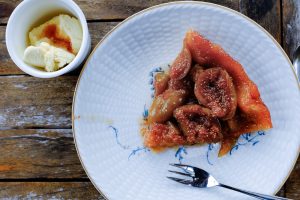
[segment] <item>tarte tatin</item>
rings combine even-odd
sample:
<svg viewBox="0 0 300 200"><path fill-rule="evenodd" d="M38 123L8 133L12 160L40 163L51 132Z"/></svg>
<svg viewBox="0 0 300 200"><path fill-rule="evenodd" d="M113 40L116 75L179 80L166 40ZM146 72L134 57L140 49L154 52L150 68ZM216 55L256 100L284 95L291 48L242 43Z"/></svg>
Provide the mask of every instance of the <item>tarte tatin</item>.
<svg viewBox="0 0 300 200"><path fill-rule="evenodd" d="M267 107L262 100L257 86L251 81L240 63L235 60L218 45L214 44L193 30L187 32L183 44L182 50L170 67L170 71L157 73L154 80L155 96L149 111L148 117L143 128L145 146L156 151L180 145L189 145L209 143L221 143L221 148L219 152L219 157L227 154L234 145L241 134L270 129L272 125L270 113Z"/></svg>

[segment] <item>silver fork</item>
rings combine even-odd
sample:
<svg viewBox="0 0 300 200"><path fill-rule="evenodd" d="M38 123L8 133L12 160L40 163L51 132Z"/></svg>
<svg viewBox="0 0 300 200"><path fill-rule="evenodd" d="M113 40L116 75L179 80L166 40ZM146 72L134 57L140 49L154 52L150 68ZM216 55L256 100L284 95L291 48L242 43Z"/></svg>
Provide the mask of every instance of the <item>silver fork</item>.
<svg viewBox="0 0 300 200"><path fill-rule="evenodd" d="M169 164L172 166L177 167L183 170L183 172L181 172L170 170L168 171L170 172L192 178L191 180L177 178L173 177L166 177L174 181L187 185L200 188L206 188L218 186L246 194L253 197L260 199L267 200L289 200L286 198L278 197L274 196L261 194L244 190L232 187L218 182L214 177L204 170L199 168L187 165L179 164Z"/></svg>

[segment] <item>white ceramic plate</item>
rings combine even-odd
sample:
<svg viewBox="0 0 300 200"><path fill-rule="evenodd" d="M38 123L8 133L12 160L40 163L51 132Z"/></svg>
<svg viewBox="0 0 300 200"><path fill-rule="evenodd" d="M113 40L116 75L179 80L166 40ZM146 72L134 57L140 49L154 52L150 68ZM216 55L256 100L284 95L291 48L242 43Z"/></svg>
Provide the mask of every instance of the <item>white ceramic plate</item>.
<svg viewBox="0 0 300 200"><path fill-rule="evenodd" d="M201 167L209 171L222 183L257 192L272 194L279 190L287 178L295 163L299 152L300 142L300 99L299 86L297 82L290 62L284 52L272 37L262 28L246 17L230 9L212 4L191 2L178 2L158 6L144 10L121 23L102 40L91 55L80 77L75 94L73 108L73 128L75 141L80 159L89 177L99 191L108 199L115 200L119 199L126 200L179 200L186 199L190 200L209 199L252 199L243 195L220 188L200 189L185 186L171 181L165 178L168 174L169 163L182 162ZM262 98L270 110L274 126L273 130L241 136L238 145L225 157L217 158L218 145L172 149L159 154L152 153L143 148L143 142L139 132L139 125L151 101L151 84L153 76L152 72L172 62L181 49L184 36L189 28L195 29L212 41L220 45L231 55L242 64L252 80L258 85Z"/></svg>

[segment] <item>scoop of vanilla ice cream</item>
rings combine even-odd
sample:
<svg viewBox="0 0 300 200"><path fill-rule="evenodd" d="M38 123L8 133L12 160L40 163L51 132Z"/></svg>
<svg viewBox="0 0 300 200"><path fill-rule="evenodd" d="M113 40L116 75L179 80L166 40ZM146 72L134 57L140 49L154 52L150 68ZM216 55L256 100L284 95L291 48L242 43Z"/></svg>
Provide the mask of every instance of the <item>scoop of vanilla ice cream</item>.
<svg viewBox="0 0 300 200"><path fill-rule="evenodd" d="M44 55L45 70L49 72L55 71L59 69L58 68L56 64L55 63L55 53L54 48L50 48ZM45 43L40 43L43 44Z"/></svg>
<svg viewBox="0 0 300 200"><path fill-rule="evenodd" d="M71 62L75 57L75 55L63 49L58 48L51 45L45 42L41 42L39 45L35 46L31 46L27 47L24 53L24 61L29 64L33 66L45 68L46 71L50 72L55 71L63 67Z"/></svg>
<svg viewBox="0 0 300 200"><path fill-rule="evenodd" d="M28 64L32 65L32 66L44 68L45 64L44 60L44 56L47 51L46 52L43 48L32 46L30 46L26 48L24 54L24 61Z"/></svg>
<svg viewBox="0 0 300 200"><path fill-rule="evenodd" d="M56 47L63 48L76 55L79 51L82 41L83 34L81 25L78 19L77 19L68 15L62 14L55 17L43 24L33 29L29 34L30 45L37 46L42 42L46 42ZM71 46L71 50L65 46L69 42ZM51 26L51 29L48 27Z"/></svg>

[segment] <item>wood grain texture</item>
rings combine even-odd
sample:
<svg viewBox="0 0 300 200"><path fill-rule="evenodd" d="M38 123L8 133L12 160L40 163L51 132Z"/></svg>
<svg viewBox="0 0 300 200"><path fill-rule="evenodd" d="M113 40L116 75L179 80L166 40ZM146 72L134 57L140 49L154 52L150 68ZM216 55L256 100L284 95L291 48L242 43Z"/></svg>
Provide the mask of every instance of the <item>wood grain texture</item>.
<svg viewBox="0 0 300 200"><path fill-rule="evenodd" d="M279 0L274 0L270 1L266 0L266 2L274 2L272 3L255 3L249 0L241 0L241 3L237 0L228 0L224 1L218 0L209 0L208 2L216 3L238 10L254 19L265 28L280 42L280 14L278 10L279 6ZM100 11L109 7L117 10L122 7L124 11L128 12L126 17L134 13L133 8L135 8L139 10L158 3L164 2L166 1L145 1L145 3L141 3L142 0L131 1L125 6L114 6L125 2L117 0L107 2L103 1L87 1L78 1L79 5L83 8L85 8L87 14L91 14L91 16L95 16L98 13L102 14L108 11ZM5 41L5 26L0 26L0 60L1 66L0 71L0 75L5 75L24 74L11 60L7 51ZM91 34L92 42L92 48L99 42L102 37L118 23L116 22L96 22L92 23L89 23L89 29ZM9 7L17 4L18 1L0 1L0 3L5 4L9 4L3 7ZM263 7L265 11L261 13L257 10L263 9ZM127 5L133 9L124 9ZM80 70L78 70L72 74L78 74ZM259 13L259 17L254 17L256 16L256 12ZM143 5L142 8L136 5ZM261 2L260 0L255 2Z"/></svg>
<svg viewBox="0 0 300 200"><path fill-rule="evenodd" d="M98 192L90 182L30 182L10 182L8 183L0 182L0 199L6 198L23 199L85 199L94 200L92 199L104 200L104 197L99 194ZM277 197L278 196L284 197L284 191L280 190L281 191L277 193Z"/></svg>
<svg viewBox="0 0 300 200"><path fill-rule="evenodd" d="M23 74L23 72L14 64L9 55L6 47L5 38L5 33L6 27L4 26L0 26L0 64L0 75L9 74Z"/></svg>
<svg viewBox="0 0 300 200"><path fill-rule="evenodd" d="M71 128L71 108L74 90L78 76L63 76L58 78L48 79L42 79L26 76L0 76L0 94L2 94L0 97L0 130L9 129L38 128L42 127L45 128Z"/></svg>
<svg viewBox="0 0 300 200"><path fill-rule="evenodd" d="M289 57L292 58L293 54L296 49L300 44L300 1L298 0L285 0L283 1L282 2L283 24L283 46Z"/></svg>
<svg viewBox="0 0 300 200"><path fill-rule="evenodd" d="M81 166L76 153L75 147L73 143L72 131L69 129L62 129L50 130L44 129L36 130L25 129L27 130L12 130L0 131L0 150L1 154L0 161L0 198L3 193L1 193L2 189L6 192L11 191L18 191L15 187L24 187L24 184L7 186L5 190L1 187L1 179L37 179L37 180L46 178L52 180L58 179L87 178ZM294 174L288 182L294 190L289 191L291 195L297 195L297 187L299 187L299 178L297 178L297 173L295 170ZM283 187L278 194L280 196L284 196L285 192ZM56 186L64 187L65 183L57 183ZM35 189L31 192L38 194ZM300 167L299 162L296 171ZM56 189L53 188L48 191L53 191ZM14 194L20 195L19 192Z"/></svg>
<svg viewBox="0 0 300 200"><path fill-rule="evenodd" d="M13 11L16 6L18 2L14 1L10 1L0 0L0 23L4 23L7 22L8 18Z"/></svg>
<svg viewBox="0 0 300 200"><path fill-rule="evenodd" d="M87 200L85 199L92 200L96 199L101 200L105 200L97 191L90 182L2 182L0 185L0 199L54 199L58 200L67 199L75 199L82 200L80 199Z"/></svg>
<svg viewBox="0 0 300 200"><path fill-rule="evenodd" d="M38 79L26 76L0 76L0 125L0 199L10 198L21 199L103 199L90 182L48 182L56 181L78 179L86 180L86 176L77 156L72 136L71 127L71 105L74 88L80 68L78 70L60 78L52 79ZM273 35L278 42L282 41L283 46L290 57L300 42L300 2L295 0L207 0L206 1L226 6L239 11L253 19L261 25ZM166 3L170 0L128 0L124 1L118 0L75 0L83 10L89 22L89 27L91 34L93 48L101 38L119 22L109 22L123 19L145 8L161 3ZM24 73L17 68L10 59L5 46L5 25L12 11L21 0L0 0L0 75L15 75ZM277 195L300 200L300 158L298 163L284 186ZM47 182L1 182L2 178L11 181L19 179L42 180ZM282 2L282 13L280 9L280 2ZM283 26L281 29L281 12ZM31 128L44 128L42 129L29 129ZM281 39L281 30L283 35Z"/></svg>
<svg viewBox="0 0 300 200"><path fill-rule="evenodd" d="M73 140L72 131L71 129L58 129L54 130L40 129L31 130L28 129L24 130L10 130L0 131L0 150L1 154L0 159L0 183L2 179L37 179L46 178L53 179L57 178L61 179L80 178L87 178L78 158Z"/></svg>
<svg viewBox="0 0 300 200"><path fill-rule="evenodd" d="M282 25L283 36L282 41L283 47L287 54L292 60L293 54L296 49L300 44L300 0L282 0ZM286 197L293 199L300 199L300 159L299 157L296 165L287 181L285 185L285 189Z"/></svg>
<svg viewBox="0 0 300 200"><path fill-rule="evenodd" d="M286 183L286 197L291 198L289 199L299 200L300 198L300 158L299 156L297 163L290 176Z"/></svg>
<svg viewBox="0 0 300 200"><path fill-rule="evenodd" d="M5 40L5 26L0 26L0 67L0 75L9 75L24 74L24 72L19 69L13 62L10 58L10 57L7 50ZM118 24L118 22L96 22L94 23L90 23L88 24L92 42L92 48L94 48L96 44L100 41L105 34L111 30L114 26ZM79 74L81 67L78 67L80 68L71 74Z"/></svg>
<svg viewBox="0 0 300 200"><path fill-rule="evenodd" d="M257 1L249 0L240 0L240 9L239 7L240 12L244 14L249 17L255 21L268 31L280 44L281 42L281 23L280 0L255 0Z"/></svg>
<svg viewBox="0 0 300 200"><path fill-rule="evenodd" d="M171 2L173 0L128 0L124 1L120 0L74 0L80 7L83 11L85 15L88 20L114 20L118 19L118 20L126 18L131 15L148 7L163 3ZM7 23L7 21L14 8L22 1L20 0L0 0L0 23ZM233 9L238 10L238 6L239 0L205 0L205 1L222 5L229 7Z"/></svg>

